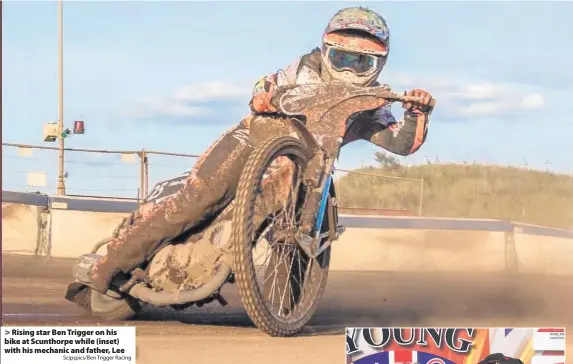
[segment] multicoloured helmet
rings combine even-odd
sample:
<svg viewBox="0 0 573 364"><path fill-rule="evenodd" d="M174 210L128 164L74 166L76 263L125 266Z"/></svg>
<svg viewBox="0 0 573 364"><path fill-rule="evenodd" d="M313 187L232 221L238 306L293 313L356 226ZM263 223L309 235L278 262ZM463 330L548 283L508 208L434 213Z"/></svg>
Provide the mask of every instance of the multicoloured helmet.
<svg viewBox="0 0 573 364"><path fill-rule="evenodd" d="M339 11L333 16L324 32L322 50L322 59L325 70L330 79L338 80L364 86L372 83L378 77L386 62L389 49L389 30L385 19L374 11L361 7L349 7Z"/></svg>

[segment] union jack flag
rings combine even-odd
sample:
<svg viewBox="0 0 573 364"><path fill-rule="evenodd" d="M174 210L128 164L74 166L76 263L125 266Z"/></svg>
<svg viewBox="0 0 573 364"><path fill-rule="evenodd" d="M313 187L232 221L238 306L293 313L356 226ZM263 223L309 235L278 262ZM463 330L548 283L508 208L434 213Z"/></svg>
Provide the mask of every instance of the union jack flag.
<svg viewBox="0 0 573 364"><path fill-rule="evenodd" d="M397 350L393 350L389 351L384 351L364 357L354 362L354 364L457 364L455 362L431 353L419 351Z"/></svg>
<svg viewBox="0 0 573 364"><path fill-rule="evenodd" d="M526 364L565 364L565 350L534 350L533 339L534 333L547 332L565 332L564 329L543 328L539 329L531 328L477 328L473 336L471 350L466 353L454 352L445 346L437 347L430 341L424 346L413 343L407 347L399 346L394 341L382 348L369 347L362 337L358 338L357 344L361 348L360 352L347 356L346 364L396 364L403 363L426 364L476 364L488 355L495 353L500 353L508 357L519 359Z"/></svg>

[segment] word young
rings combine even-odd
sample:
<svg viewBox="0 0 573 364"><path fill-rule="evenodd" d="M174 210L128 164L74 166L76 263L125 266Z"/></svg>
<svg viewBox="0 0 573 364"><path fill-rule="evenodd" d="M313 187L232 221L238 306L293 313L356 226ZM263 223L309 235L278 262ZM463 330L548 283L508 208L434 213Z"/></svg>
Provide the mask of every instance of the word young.
<svg viewBox="0 0 573 364"><path fill-rule="evenodd" d="M376 329L372 328L359 329L355 328L346 330L346 354L352 354L361 351L358 345L359 335L362 334L363 341L373 348L382 348L390 343L392 338L399 346L407 346L412 345L417 338L416 345L427 346L428 344L427 337L428 335L437 347L441 348L444 341L448 348L459 353L467 353L472 345L472 341L462 338L457 335L459 330L463 330L467 333L468 338L472 338L476 329L457 329L449 328L445 329L439 328L422 328L398 329L380 328ZM381 331L381 340L375 342L372 333L375 329Z"/></svg>

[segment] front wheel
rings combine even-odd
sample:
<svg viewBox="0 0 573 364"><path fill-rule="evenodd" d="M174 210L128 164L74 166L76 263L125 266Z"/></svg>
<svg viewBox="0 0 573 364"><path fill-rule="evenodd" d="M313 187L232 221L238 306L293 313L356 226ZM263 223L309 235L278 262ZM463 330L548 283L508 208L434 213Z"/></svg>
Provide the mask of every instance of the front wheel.
<svg viewBox="0 0 573 364"><path fill-rule="evenodd" d="M322 296L327 280L330 257L330 247L314 259L307 256L294 240L305 190L301 180L309 160L305 145L294 137L280 137L265 142L253 152L245 166L238 186L233 214L233 240L236 280L242 302L250 318L259 329L271 336L292 336L301 331L312 317ZM261 255L267 256L263 262L257 261Z"/></svg>

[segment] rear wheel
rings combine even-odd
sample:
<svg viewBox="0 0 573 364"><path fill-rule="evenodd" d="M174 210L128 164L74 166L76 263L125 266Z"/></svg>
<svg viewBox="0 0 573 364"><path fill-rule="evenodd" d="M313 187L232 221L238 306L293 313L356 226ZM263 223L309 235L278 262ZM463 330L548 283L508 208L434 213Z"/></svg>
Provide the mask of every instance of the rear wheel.
<svg viewBox="0 0 573 364"><path fill-rule="evenodd" d="M294 240L294 234L298 228L297 224L304 195L304 190L301 180L309 159L305 152L305 145L297 139L290 137L281 137L267 141L253 152L245 166L238 187L233 214L233 245L237 286L245 309L256 326L270 336L291 336L301 331L314 314L326 285L330 258L330 248L328 248L315 259L308 257ZM266 256L264 261L260 261L261 256Z"/></svg>
<svg viewBox="0 0 573 364"><path fill-rule="evenodd" d="M123 295L109 289L106 295L89 287L89 299L85 299L89 303L89 307L91 314L100 318L106 321L121 321L133 319L141 309L140 303L135 299L129 296ZM107 253L107 247L103 247L111 240L103 241L94 249L93 253L104 257ZM101 249L101 253L96 252Z"/></svg>
<svg viewBox="0 0 573 364"><path fill-rule="evenodd" d="M129 297L122 297L118 293L116 297L112 297L110 295L104 294L90 288L90 305L92 314L101 318L107 321L121 321L133 319L141 308L139 304L136 300Z"/></svg>

